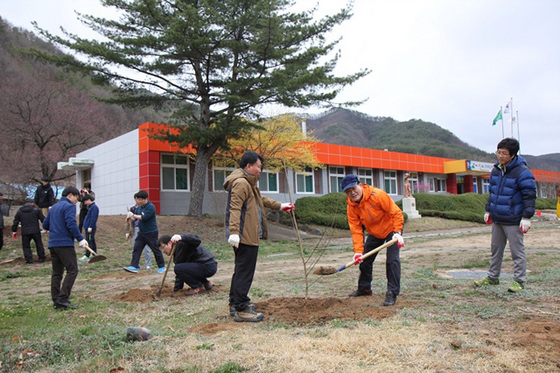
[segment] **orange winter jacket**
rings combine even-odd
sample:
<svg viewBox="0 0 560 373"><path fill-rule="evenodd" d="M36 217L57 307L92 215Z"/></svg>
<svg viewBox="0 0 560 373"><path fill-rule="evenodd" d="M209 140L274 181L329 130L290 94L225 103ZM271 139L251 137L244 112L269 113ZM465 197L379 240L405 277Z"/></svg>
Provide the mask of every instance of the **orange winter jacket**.
<svg viewBox="0 0 560 373"><path fill-rule="evenodd" d="M380 239L384 239L392 232L402 232L404 221L401 209L395 203L388 194L384 191L366 184L361 184L363 191L363 195L362 200L358 203L351 201L347 196L347 216L353 242L353 248L355 253L364 253L364 241L363 228L364 226L368 234Z"/></svg>

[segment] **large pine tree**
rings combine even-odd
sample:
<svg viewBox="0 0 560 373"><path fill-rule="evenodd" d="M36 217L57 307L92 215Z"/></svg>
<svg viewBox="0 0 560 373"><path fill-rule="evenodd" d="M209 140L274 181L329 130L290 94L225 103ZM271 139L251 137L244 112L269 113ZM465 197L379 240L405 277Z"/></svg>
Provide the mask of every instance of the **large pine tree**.
<svg viewBox="0 0 560 373"><path fill-rule="evenodd" d="M339 56L335 50L338 40L328 42L325 35L334 27L351 17L351 3L336 14L315 21L312 13L291 12L292 0L102 0L103 5L116 8L119 15L118 21L84 15L80 15L81 20L104 37L105 41L87 40L65 32L65 37L59 37L39 29L49 40L75 51L77 57L47 55L36 50L36 54L62 65L71 66L94 75L102 81L111 81L119 86L118 94L111 102L141 105L158 105L164 102L177 102L174 125L179 128L178 133L161 133L164 139L180 146L193 145L196 150L196 161L189 215L201 216L208 161L219 148L227 148L229 139L237 138L251 127L258 108L265 104L279 104L289 107L305 107L313 105L327 105L335 99L342 88L369 73L367 68L345 76L336 76L333 72Z"/></svg>

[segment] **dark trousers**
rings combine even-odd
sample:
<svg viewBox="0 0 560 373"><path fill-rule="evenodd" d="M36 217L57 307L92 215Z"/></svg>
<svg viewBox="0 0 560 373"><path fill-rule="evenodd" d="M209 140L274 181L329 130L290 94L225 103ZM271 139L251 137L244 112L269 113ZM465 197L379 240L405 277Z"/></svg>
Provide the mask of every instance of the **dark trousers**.
<svg viewBox="0 0 560 373"><path fill-rule="evenodd" d="M258 252L259 247L240 244L238 248L234 249L235 259L234 272L232 276L230 289L229 300L230 305L233 305L237 311L241 311L251 302L248 293L252 284L256 267Z"/></svg>
<svg viewBox="0 0 560 373"><path fill-rule="evenodd" d="M82 233L83 224L88 211L86 204L82 205L80 209L79 214L78 224L80 233Z"/></svg>
<svg viewBox="0 0 560 373"><path fill-rule="evenodd" d="M33 257L31 249L31 239L35 242L36 249L39 261L43 261L46 259L44 247L41 237L41 233L37 233L33 234L22 234L22 247L26 263L33 263Z"/></svg>
<svg viewBox="0 0 560 373"><path fill-rule="evenodd" d="M208 263L201 263L187 262L175 264L174 269L176 276L175 285L174 290L179 290L183 288L183 284L185 283L192 288L200 288L208 281L208 277L212 277L217 271L217 263L213 261Z"/></svg>
<svg viewBox="0 0 560 373"><path fill-rule="evenodd" d="M387 293L391 292L395 295L400 295L401 264L399 256L400 250L397 243L385 248L386 252L386 266L387 288ZM377 256L377 253L366 259L360 264L360 274L358 282L358 290L372 289L371 288L373 264ZM366 240L364 247L364 254L373 250L387 241L392 239L392 232L386 239L379 239L373 236L369 235Z"/></svg>
<svg viewBox="0 0 560 373"><path fill-rule="evenodd" d="M86 228L85 238L88 243L88 245L96 254L97 252L97 247L95 239L96 228L93 228L91 233L87 232L87 230ZM90 257L91 253L87 250L86 249L85 255L88 257Z"/></svg>
<svg viewBox="0 0 560 373"><path fill-rule="evenodd" d="M145 233L139 232L135 240L134 244L132 257L131 266L138 268L140 267L139 263L140 259L144 246L148 245L152 251L157 262L158 268L164 267L165 263L162 252L158 246L157 247L158 232Z"/></svg>
<svg viewBox="0 0 560 373"><path fill-rule="evenodd" d="M3 247L4 243L3 233L3 229L0 229L0 251Z"/></svg>
<svg viewBox="0 0 560 373"><path fill-rule="evenodd" d="M51 296L54 303L63 303L68 302L71 294L71 291L78 274L78 268L76 252L73 246L71 247L59 247L49 248L51 255L53 272L51 278ZM62 280L65 269L66 271L66 275L63 282Z"/></svg>

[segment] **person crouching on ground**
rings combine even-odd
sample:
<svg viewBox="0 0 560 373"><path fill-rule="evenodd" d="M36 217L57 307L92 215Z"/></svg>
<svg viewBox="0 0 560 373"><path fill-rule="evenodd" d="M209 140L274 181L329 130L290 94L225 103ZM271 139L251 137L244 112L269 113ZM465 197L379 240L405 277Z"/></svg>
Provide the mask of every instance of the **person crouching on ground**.
<svg viewBox="0 0 560 373"><path fill-rule="evenodd" d="M353 261L359 265L360 273L357 291L350 294L351 297L372 295L371 287L373 264L378 254L374 254L363 261L362 256L372 250L393 238L397 238L397 242L387 248L386 267L387 287L386 296L383 306L393 306L400 291L401 264L399 256L400 248L404 246L404 240L401 234L404 226L404 219L401 210L385 191L366 184L361 184L357 176L351 174L344 177L341 182L342 191L347 194L347 217L352 237L354 252ZM364 227L368 234L364 245Z"/></svg>
<svg viewBox="0 0 560 373"><path fill-rule="evenodd" d="M78 274L78 267L76 251L74 247L74 239L78 241L80 247L85 248L88 243L81 234L76 221L76 206L79 196L79 190L74 187L66 187L62 193L62 197L59 202L52 206L43 223L43 228L49 231L48 247L51 255L52 265L51 288L51 295L55 309L73 309L78 308L71 304L69 300L73 286ZM65 269L66 275L62 281Z"/></svg>
<svg viewBox="0 0 560 373"><path fill-rule="evenodd" d="M175 235L171 237L167 235L160 237L158 241L158 245L164 254L171 255L173 243L176 246L173 255L175 278L174 292L182 290L185 283L191 288L185 291L185 295L190 296L206 292L214 286L207 278L214 276L217 271L217 262L214 256L205 246L201 245L201 240L197 235L189 234Z"/></svg>

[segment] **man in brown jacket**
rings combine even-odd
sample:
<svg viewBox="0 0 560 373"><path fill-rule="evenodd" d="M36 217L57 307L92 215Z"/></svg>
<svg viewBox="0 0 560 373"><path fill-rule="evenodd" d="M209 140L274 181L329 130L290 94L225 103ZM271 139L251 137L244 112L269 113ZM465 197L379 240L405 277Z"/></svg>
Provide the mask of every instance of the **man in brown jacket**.
<svg viewBox="0 0 560 373"><path fill-rule="evenodd" d="M267 239L267 229L265 207L288 212L296 208L290 203L281 203L270 198L261 196L258 186L259 179L263 165L263 157L255 152L245 152L240 161L240 167L230 174L224 183L224 187L228 192L228 197L225 220L226 236L229 244L233 246L235 257L235 268L232 277L229 297L230 309L230 314L238 322L259 322L264 318L264 314L255 312L255 305L251 304L248 295L253 280L257 259L260 239Z"/></svg>

